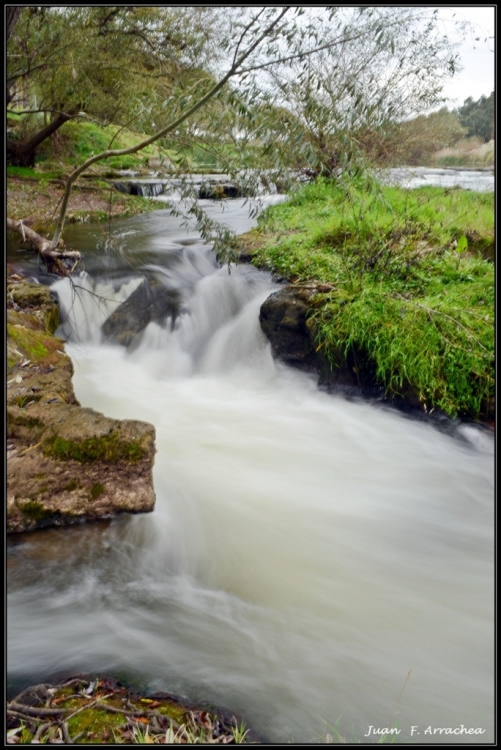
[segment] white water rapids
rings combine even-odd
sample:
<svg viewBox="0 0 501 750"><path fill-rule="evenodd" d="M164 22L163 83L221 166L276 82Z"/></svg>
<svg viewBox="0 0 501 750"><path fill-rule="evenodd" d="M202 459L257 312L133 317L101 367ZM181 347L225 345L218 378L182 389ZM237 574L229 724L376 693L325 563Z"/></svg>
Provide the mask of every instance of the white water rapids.
<svg viewBox="0 0 501 750"><path fill-rule="evenodd" d="M154 479L157 501L153 514L23 535L9 542L8 667L10 680L47 680L50 675L95 671L131 680L151 690L165 690L224 707L244 717L263 739L273 742L317 742L334 725L347 742L377 742L368 729L399 725L401 742L493 742L493 440L484 431L466 425L447 432L382 407L320 392L315 378L274 363L258 321L259 306L276 287L267 275L247 266L218 270L206 245L179 243L178 264L155 267L158 279L184 288L184 309L173 330L151 323L133 350L101 343L100 324L139 281L110 284L83 276L78 283L111 300L107 308L81 289L73 300L67 279L55 284L73 343L66 344L75 366L74 386L79 402L113 417L152 421L157 433ZM482 729L483 735L431 735L426 729L463 727ZM172 222L166 211L157 211L155 222Z"/></svg>

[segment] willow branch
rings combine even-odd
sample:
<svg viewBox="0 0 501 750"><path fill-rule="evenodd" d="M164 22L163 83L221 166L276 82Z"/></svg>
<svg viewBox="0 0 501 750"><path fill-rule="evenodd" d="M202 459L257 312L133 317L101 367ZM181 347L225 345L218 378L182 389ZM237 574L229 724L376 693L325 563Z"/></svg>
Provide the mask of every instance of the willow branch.
<svg viewBox="0 0 501 750"><path fill-rule="evenodd" d="M240 57L232 66L226 74L210 91L183 114L153 135L136 145L125 149L107 150L88 159L80 166L71 173L67 179L65 192L63 197L55 233L51 243L52 248L57 247L63 228L68 202L73 184L80 174L93 164L104 159L114 156L121 156L135 153L153 143L175 129L197 111L201 108L219 92L231 78L240 73L241 65L273 30L278 24L289 9L285 7L278 16L262 33Z"/></svg>

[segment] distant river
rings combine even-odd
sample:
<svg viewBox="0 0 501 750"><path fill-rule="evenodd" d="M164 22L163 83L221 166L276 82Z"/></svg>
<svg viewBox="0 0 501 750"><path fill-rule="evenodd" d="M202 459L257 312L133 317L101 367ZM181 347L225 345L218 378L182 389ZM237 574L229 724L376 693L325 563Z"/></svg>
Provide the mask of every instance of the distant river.
<svg viewBox="0 0 501 750"><path fill-rule="evenodd" d="M381 171L382 181L408 188L416 188L429 186L452 187L459 187L479 192L494 191L494 171L489 169L477 170L462 168L439 168L417 167L399 167Z"/></svg>

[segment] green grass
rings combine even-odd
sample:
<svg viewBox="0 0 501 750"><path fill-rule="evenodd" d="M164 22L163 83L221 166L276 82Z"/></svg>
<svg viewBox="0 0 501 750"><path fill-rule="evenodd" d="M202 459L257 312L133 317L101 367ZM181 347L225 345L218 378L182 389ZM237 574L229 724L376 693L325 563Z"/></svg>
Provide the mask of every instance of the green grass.
<svg viewBox="0 0 501 750"><path fill-rule="evenodd" d="M9 176L22 178L31 177L35 178L39 176L33 168L17 166L7 165L7 175Z"/></svg>
<svg viewBox="0 0 501 750"><path fill-rule="evenodd" d="M334 290L319 296L310 313L317 346L334 368L339 362L340 352L345 358L354 350L367 359L378 382L393 394L407 395L410 389L428 411L439 408L454 418L459 414L477 418L486 414L489 399L494 395L494 266L483 257L494 252L493 194L438 188L411 190L381 186L367 179L343 183L316 182L297 192L288 203L268 209L260 219L260 230L270 237L255 255L255 264L269 268L295 282L318 281L334 285Z"/></svg>
<svg viewBox="0 0 501 750"><path fill-rule="evenodd" d="M64 159L71 163L80 164L91 156L107 150L108 148L115 149L129 148L147 136L124 129L120 129L115 125L101 126L94 123L74 121L64 123L59 132L65 143L64 149L67 155ZM111 157L109 161L103 162L105 166L115 169L134 169L145 168L149 157L158 156L158 149L153 145L143 149L139 154L131 154L118 157Z"/></svg>

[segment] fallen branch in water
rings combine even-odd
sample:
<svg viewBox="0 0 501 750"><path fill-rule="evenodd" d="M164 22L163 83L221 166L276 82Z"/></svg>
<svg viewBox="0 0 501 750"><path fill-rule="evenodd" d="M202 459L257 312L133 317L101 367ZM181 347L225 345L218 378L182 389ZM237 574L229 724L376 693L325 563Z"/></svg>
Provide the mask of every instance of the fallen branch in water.
<svg viewBox="0 0 501 750"><path fill-rule="evenodd" d="M58 250L51 248L51 242L40 235L22 222L22 220L14 220L7 217L7 228L17 232L22 236L23 240L33 245L43 257L54 259L64 259L68 258L76 260L81 260L81 255L79 251Z"/></svg>

